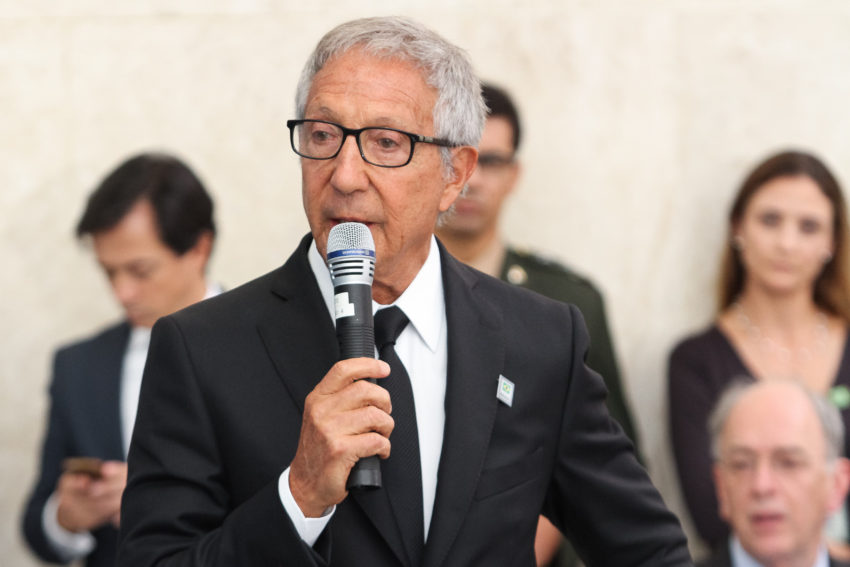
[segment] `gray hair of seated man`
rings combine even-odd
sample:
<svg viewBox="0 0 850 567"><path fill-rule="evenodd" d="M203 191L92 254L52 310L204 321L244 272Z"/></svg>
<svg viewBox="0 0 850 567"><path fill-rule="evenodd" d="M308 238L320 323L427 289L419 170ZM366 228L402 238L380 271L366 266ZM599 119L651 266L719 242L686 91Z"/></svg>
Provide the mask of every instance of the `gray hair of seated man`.
<svg viewBox="0 0 850 567"><path fill-rule="evenodd" d="M831 463L844 453L844 426L838 409L824 397L813 392L799 382L792 380L785 381L796 387L808 399L818 418L824 435L827 462ZM754 382L738 378L722 394L715 406L708 420L708 425L711 442L712 455L715 460L720 459L720 438L730 414L745 393L758 386L760 382Z"/></svg>

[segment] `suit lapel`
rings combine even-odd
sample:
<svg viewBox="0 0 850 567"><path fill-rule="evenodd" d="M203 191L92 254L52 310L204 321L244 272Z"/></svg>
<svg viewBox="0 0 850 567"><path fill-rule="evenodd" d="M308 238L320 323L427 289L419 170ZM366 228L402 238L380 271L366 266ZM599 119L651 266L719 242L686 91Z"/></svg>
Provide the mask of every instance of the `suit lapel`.
<svg viewBox="0 0 850 567"><path fill-rule="evenodd" d="M122 461L126 458L123 437L124 426L121 413L121 394L123 378L123 362L130 336L130 325L125 322L113 328L105 335L98 354L91 363L98 366L91 373L91 377L96 383L91 392L82 393L91 400L92 415L96 420L98 415L103 415L99 430L103 434L104 449L108 458ZM99 408L109 408L105 412Z"/></svg>
<svg viewBox="0 0 850 567"><path fill-rule="evenodd" d="M449 256L440 245L448 327L448 367L445 408L446 420L433 515L422 563L423 567L435 567L441 565L455 540L471 503L488 448L498 403L496 396L499 375L503 360L504 348L500 314L473 294L478 277Z"/></svg>
<svg viewBox="0 0 850 567"><path fill-rule="evenodd" d="M305 398L339 357L334 327L307 259L307 251L312 240L307 236L288 260L274 275L271 290L275 298L260 317L258 324L258 331L284 385L299 409L303 413Z"/></svg>
<svg viewBox="0 0 850 567"><path fill-rule="evenodd" d="M303 414L305 398L315 387L328 370L340 358L334 325L310 267L307 255L312 239L308 234L302 241L299 247L276 274L271 291L277 298L258 323L258 331L282 381L299 410ZM399 529L391 509L386 489L373 491L353 492L339 506L359 506L374 525L401 562L408 563Z"/></svg>

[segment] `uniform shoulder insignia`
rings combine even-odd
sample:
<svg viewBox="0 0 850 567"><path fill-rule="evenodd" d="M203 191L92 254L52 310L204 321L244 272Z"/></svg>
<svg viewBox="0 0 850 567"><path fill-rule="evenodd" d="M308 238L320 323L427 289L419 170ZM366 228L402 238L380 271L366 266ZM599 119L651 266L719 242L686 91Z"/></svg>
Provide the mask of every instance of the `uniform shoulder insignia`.
<svg viewBox="0 0 850 567"><path fill-rule="evenodd" d="M528 274L526 270L521 265L517 264L513 264L508 267L506 274L507 279L509 283L516 285L521 285L527 282L528 278Z"/></svg>
<svg viewBox="0 0 850 567"><path fill-rule="evenodd" d="M513 248L515 259L507 269L506 279L511 283L518 285L525 283L529 278L531 274L547 275L567 279L583 285L592 285L589 280L566 266L557 259L519 248Z"/></svg>

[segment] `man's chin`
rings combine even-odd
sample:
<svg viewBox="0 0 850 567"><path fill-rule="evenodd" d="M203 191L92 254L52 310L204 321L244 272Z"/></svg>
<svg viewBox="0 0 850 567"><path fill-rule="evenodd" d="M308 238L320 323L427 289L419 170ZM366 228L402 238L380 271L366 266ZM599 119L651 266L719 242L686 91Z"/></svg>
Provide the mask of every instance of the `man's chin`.
<svg viewBox="0 0 850 567"><path fill-rule="evenodd" d="M159 317L153 317L148 315L138 314L125 313L127 319L131 325L131 326L136 327L151 328L158 318Z"/></svg>
<svg viewBox="0 0 850 567"><path fill-rule="evenodd" d="M773 536L760 537L753 541L748 542L745 544L742 540L742 544L746 551L756 559L759 563L769 565L780 564L788 558L794 555L793 547L786 537L777 535Z"/></svg>

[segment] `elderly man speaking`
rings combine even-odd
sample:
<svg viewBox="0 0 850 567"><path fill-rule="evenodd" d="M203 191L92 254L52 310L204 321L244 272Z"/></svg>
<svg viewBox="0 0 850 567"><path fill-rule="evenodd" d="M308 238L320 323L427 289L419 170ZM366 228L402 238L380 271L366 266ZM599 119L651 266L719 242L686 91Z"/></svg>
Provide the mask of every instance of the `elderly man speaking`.
<svg viewBox="0 0 850 567"><path fill-rule="evenodd" d="M474 169L485 112L478 81L464 52L416 22L398 17L351 21L332 30L319 42L302 75L297 92L297 119L289 121L294 151L301 156L303 202L311 232L282 267L212 301L161 320L154 329L129 463L129 479L123 502L119 558L120 566L409 566L534 565L534 534L541 511L571 538L588 565L653 566L691 565L682 531L633 455L631 443L606 412L604 382L582 363L589 343L579 311L473 271L448 255L432 234L438 216L449 209ZM366 357L341 360L334 329L334 289L325 262L331 228L348 220L365 224L374 239L376 259L373 289L376 340L391 325L387 362ZM345 483L355 462L376 454L382 459L383 488L347 491Z"/></svg>

